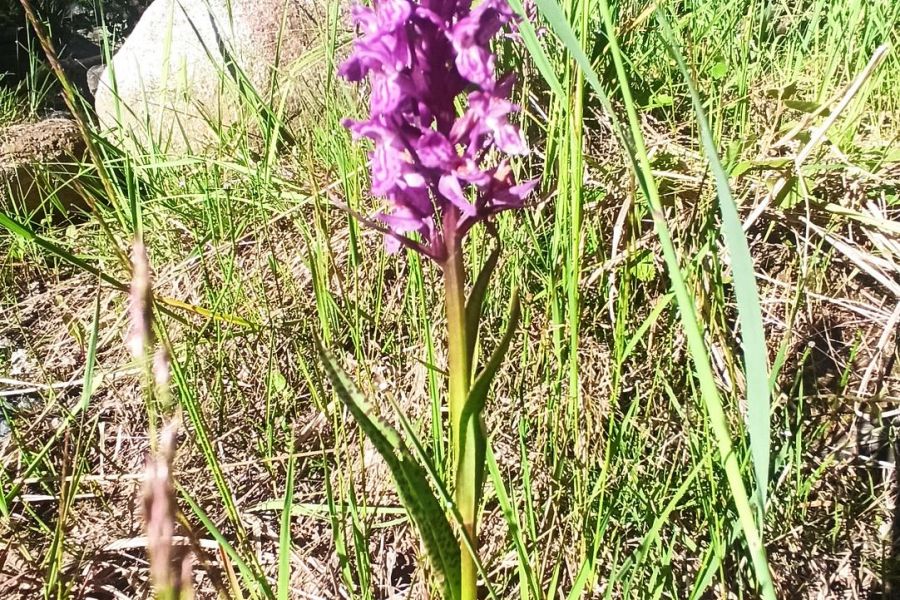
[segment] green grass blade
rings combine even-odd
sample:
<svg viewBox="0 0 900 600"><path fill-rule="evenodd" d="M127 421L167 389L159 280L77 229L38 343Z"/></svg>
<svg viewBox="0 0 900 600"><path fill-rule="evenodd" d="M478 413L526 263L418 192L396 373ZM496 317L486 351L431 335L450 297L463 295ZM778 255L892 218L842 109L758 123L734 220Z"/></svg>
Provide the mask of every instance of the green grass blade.
<svg viewBox="0 0 900 600"><path fill-rule="evenodd" d="M667 222L643 137L640 120L631 92L608 1L602 0L599 7L628 118L630 136L619 134L615 115L597 75L578 44L577 39L558 4L553 0L536 0L539 8L548 20L553 30L585 73L585 78L599 96L628 152L639 184L647 199L669 274L703 399L716 440L720 456L752 560L758 584L763 597L767 600L775 600L775 593L764 548L743 480L737 455L733 451L731 436L704 339L704 331L697 318L695 303L688 290Z"/></svg>
<svg viewBox="0 0 900 600"><path fill-rule="evenodd" d="M590 60L584 52L562 9L556 0L534 0L540 11L548 22L552 31L559 39L583 73L584 77L596 94L606 114L610 118L612 127L614 132L628 152L627 156L633 163L634 157L631 140L626 136L617 114L613 109L608 96L591 64ZM560 86L560 94L564 95Z"/></svg>
<svg viewBox="0 0 900 600"><path fill-rule="evenodd" d="M330 525L332 533L336 556L344 585L351 589L353 588L353 573L350 563L343 523L345 522L345 503L336 503L331 480L331 474L327 459L323 461L323 476Z"/></svg>
<svg viewBox="0 0 900 600"><path fill-rule="evenodd" d="M463 412L463 425L467 416L479 414L483 408L492 382L507 353L521 315L521 305L518 290L514 290L510 302L509 315L506 329L503 336L485 366L479 374L473 384Z"/></svg>
<svg viewBox="0 0 900 600"><path fill-rule="evenodd" d="M84 271L91 273L121 291L128 292L128 285L110 276L94 266L54 243L43 238L4 214L0 213L0 226L24 240L32 242L45 251Z"/></svg>
<svg viewBox="0 0 900 600"><path fill-rule="evenodd" d="M433 485L439 499L447 506L452 518L461 526L463 521L458 509L454 504L452 495L447 489L440 477L434 463L425 452L417 434L406 416L395 403L391 402L392 407L396 412L402 428L409 441L412 451L419 462L425 469ZM472 553L478 572L481 576L489 598L493 600L500 600L489 580L487 573L482 562L475 551L471 539L462 531L464 544L468 552Z"/></svg>
<svg viewBox="0 0 900 600"><path fill-rule="evenodd" d="M718 156L716 144L700 97L667 19L657 10L657 18L664 33L669 51L682 74L687 85L696 115L703 145L716 181L722 224L722 234L731 259L734 288L737 304L745 371L750 448L755 472L760 513L764 515L770 459L770 403L768 379L767 349L754 267L747 241L731 190L728 177Z"/></svg>
<svg viewBox="0 0 900 600"><path fill-rule="evenodd" d="M257 592L261 592L262 596L269 600L274 600L274 595L264 575L248 565L234 547L205 512L187 491L179 486L179 490L182 498L203 526L206 532L210 534L231 561L236 565L249 591L254 598L260 597Z"/></svg>
<svg viewBox="0 0 900 600"><path fill-rule="evenodd" d="M64 418L51 437L36 455L32 457L16 482L7 493L3 495L1 505L8 507L3 512L7 512L9 504L19 495L25 482L31 475L66 432L77 416L87 409L92 395L101 382L95 378L96 359L100 317L100 296L98 292L95 304L91 333L85 359L85 372L80 399L71 410L67 410Z"/></svg>
<svg viewBox="0 0 900 600"><path fill-rule="evenodd" d="M510 0L510 5L521 18L517 27L526 48L531 55L536 67L552 91L559 97L563 97L565 93L561 84L554 71L546 54L537 37L534 27L527 19L521 0Z"/></svg>
<svg viewBox="0 0 900 600"><path fill-rule="evenodd" d="M642 340L649 329L657 320L661 314L668 306L673 298L673 294L669 293L659 298L648 316L642 323L631 337L623 350L619 359L620 363L624 363Z"/></svg>
<svg viewBox="0 0 900 600"><path fill-rule="evenodd" d="M491 384L507 353L521 315L521 306L517 289L511 297L508 322L505 332L498 345L494 350L488 362L478 376L473 384L460 418L461 424L461 446L465 447L465 433L467 429L468 420L472 418L479 419L484 408ZM480 501L484 478L484 469L486 445L486 435L482 428L478 429L482 432L475 441L476 447L476 477L475 482L476 498Z"/></svg>
<svg viewBox="0 0 900 600"><path fill-rule="evenodd" d="M642 563L651 546L661 541L660 533L664 525L668 524L671 514L675 510L694 482L704 464L698 461L667 503L657 516L649 530L644 536L637 550L622 563L620 570L625 571L633 563Z"/></svg>
<svg viewBox="0 0 900 600"><path fill-rule="evenodd" d="M65 471L60 473L61 486L58 512L51 548L47 553L47 560L52 561L47 570L48 575L45 584L45 595L49 592L58 597L66 597L70 594L67 588L70 584L63 576L66 553L66 534L68 530L68 516L72 510L83 468L83 462L79 461L80 448L75 449L71 481L66 482ZM86 358L84 380L81 396L80 410L87 408L93 391L93 384L96 365L96 356L100 317L100 296L98 288L94 309L92 326ZM82 445L85 428L73 427L77 448Z"/></svg>
<svg viewBox="0 0 900 600"><path fill-rule="evenodd" d="M554 0L535 0L541 13L547 20L554 33L562 42L582 71L585 77L592 86L598 89L602 89L598 78L575 35L561 6Z"/></svg>
<svg viewBox="0 0 900 600"><path fill-rule="evenodd" d="M12 219L6 214L0 213L0 226L19 238L33 243L41 249L75 267L93 275L120 291L127 293L129 289L128 285L111 276L98 267L79 257L53 242L44 238ZM172 298L157 297L155 308L164 314L173 318L182 323L186 323L185 318L174 312L171 308L177 308L209 318L248 328L256 327L253 323L234 315L219 313Z"/></svg>
<svg viewBox="0 0 900 600"><path fill-rule="evenodd" d="M226 479L200 402L194 389L189 383L185 367L172 351L168 331L163 327L156 327L161 342L169 349L172 377L178 391L179 403L188 415L192 427L194 440L200 450L218 492L219 499L234 530L240 546L246 547L247 535L231 489ZM249 559L255 568L259 566L253 554Z"/></svg>
<svg viewBox="0 0 900 600"><path fill-rule="evenodd" d="M507 525L510 536L515 546L517 557L517 568L519 575L519 600L537 600L542 597L537 576L529 558L527 546L518 514L504 484L500 470L490 444L486 446L486 464L497 499Z"/></svg>
<svg viewBox="0 0 900 600"><path fill-rule="evenodd" d="M468 356L473 357L478 335L478 328L483 312L483 304L488 285L499 259L499 246L489 255L476 280L469 295L466 305L466 322L468 351Z"/></svg>
<svg viewBox="0 0 900 600"><path fill-rule="evenodd" d="M425 469L414 458L396 430L375 415L354 384L328 351L317 341L319 354L337 395L350 412L364 433L385 461L392 474L399 495L412 520L416 525L432 563L433 568L442 580L443 595L445 599L454 600L460 598L461 581L459 548L457 539L440 503L432 492Z"/></svg>
<svg viewBox="0 0 900 600"><path fill-rule="evenodd" d="M288 459L285 488L285 493L281 518L279 541L277 596L278 600L288 600L290 596L290 559L292 547L291 530L291 523L295 472L295 457L293 451Z"/></svg>

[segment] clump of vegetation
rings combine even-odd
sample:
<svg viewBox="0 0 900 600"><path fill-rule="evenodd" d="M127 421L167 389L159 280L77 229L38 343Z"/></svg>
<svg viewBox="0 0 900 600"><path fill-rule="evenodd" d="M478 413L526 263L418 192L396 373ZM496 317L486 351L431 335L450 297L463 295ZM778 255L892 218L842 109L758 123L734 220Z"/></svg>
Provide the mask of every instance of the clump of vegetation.
<svg viewBox="0 0 900 600"><path fill-rule="evenodd" d="M524 210L497 214L492 229L472 228L461 248L469 259L460 278L476 286L481 264L493 264L483 295L480 336L470 356L509 344L485 405L484 486L478 502L478 584L490 598L888 597L898 586L894 451L900 286L897 33L900 10L894 1L810 0L794 6L739 0L706 0L650 6L629 0L540 0L509 5L526 19L491 44L496 72L517 74L509 99L523 110L511 121L528 139L531 150L508 163L517 181L540 180ZM88 209L39 220L14 201L0 206L0 593L4 598L148 596L154 581L171 596L258 598L428 598L442 591L393 483L391 463L375 452L323 368L316 338L354 382L370 413L422 466L455 535L459 529L452 501L454 441L447 433L448 345L442 274L412 247L428 241L419 216L402 252L390 254L367 218L385 208L368 178L371 147L352 139L342 122L366 118L374 91L333 77L351 39L337 5L310 60L320 60L325 91L317 118L291 129L269 108L262 148L235 129L209 154L173 157L128 154L93 132L91 155L74 172ZM152 337L166 358L165 379L127 351L129 285L135 271L126 249L142 239L154 269ZM517 335L506 338L509 291L520 289ZM0 100L0 124L22 118ZM259 116L259 93L247 105L248 123Z"/></svg>
<svg viewBox="0 0 900 600"><path fill-rule="evenodd" d="M105 22L110 25L133 24L141 11L149 5L150 0L34 0L33 6L45 21L50 32L59 39L63 39L73 32L97 26L97 15L102 15ZM26 25L25 13L20 2L9 2L0 7L0 31L24 29Z"/></svg>

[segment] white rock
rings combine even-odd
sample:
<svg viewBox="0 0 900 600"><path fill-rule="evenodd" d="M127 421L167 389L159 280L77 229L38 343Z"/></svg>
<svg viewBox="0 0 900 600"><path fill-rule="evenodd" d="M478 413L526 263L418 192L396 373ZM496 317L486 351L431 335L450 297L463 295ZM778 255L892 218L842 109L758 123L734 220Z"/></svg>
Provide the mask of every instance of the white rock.
<svg viewBox="0 0 900 600"><path fill-rule="evenodd" d="M141 149L169 152L198 151L218 140L221 130L239 123L247 124L251 133L258 133L259 111L241 90L240 78L251 85L265 105L278 109L283 102L285 121L295 118L312 99L321 98L320 88L326 77L324 61L303 60L309 50L322 42L327 24L325 0L154 0L101 76L94 103L102 127L123 133L123 140L133 142Z"/></svg>

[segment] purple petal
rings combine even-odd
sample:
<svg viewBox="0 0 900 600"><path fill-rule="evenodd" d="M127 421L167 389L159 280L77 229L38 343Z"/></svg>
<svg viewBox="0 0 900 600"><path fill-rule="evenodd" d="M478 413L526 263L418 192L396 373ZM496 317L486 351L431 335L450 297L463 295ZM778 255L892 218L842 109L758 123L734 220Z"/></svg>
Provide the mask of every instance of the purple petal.
<svg viewBox="0 0 900 600"><path fill-rule="evenodd" d="M370 103L372 113L377 115L392 112L407 98L412 86L407 77L391 72L377 76L373 76Z"/></svg>
<svg viewBox="0 0 900 600"><path fill-rule="evenodd" d="M500 13L492 7L490 2L484 2L477 8L481 9L477 14L474 10L472 16L477 18L478 26L474 36L475 43L482 45L488 45L491 39L500 29L505 22Z"/></svg>
<svg viewBox="0 0 900 600"><path fill-rule="evenodd" d="M401 235L410 232L416 232L429 241L434 234L433 223L433 209L427 198L427 191L423 203L421 194L414 190L409 193L405 191L388 195L392 205L391 213L382 212L376 217L381 221L393 232ZM387 239L391 236L386 236L386 247L388 251L399 249L401 243L396 239Z"/></svg>
<svg viewBox="0 0 900 600"><path fill-rule="evenodd" d="M376 195L384 195L397 184L408 164L402 152L389 144L379 143L371 154L372 190Z"/></svg>
<svg viewBox="0 0 900 600"><path fill-rule="evenodd" d="M375 13L372 9L362 5L357 4L351 7L351 19L356 26L360 26L365 34L371 34L377 31L377 21Z"/></svg>
<svg viewBox="0 0 900 600"><path fill-rule="evenodd" d="M476 208L465 197L459 183L458 179L452 175L443 175L440 179L438 187L442 196L448 200L460 210L463 214L473 216L476 212Z"/></svg>
<svg viewBox="0 0 900 600"><path fill-rule="evenodd" d="M423 231L427 230L431 225L431 218L434 213L434 206L431 202L431 198L426 188L407 188L405 189L397 189L389 194L388 198L393 206L409 211L417 215L422 222Z"/></svg>
<svg viewBox="0 0 900 600"><path fill-rule="evenodd" d="M504 161L496 168L492 181L484 193L485 204L494 212L511 208L517 208L523 205L525 199L540 181L535 179L515 185L509 165Z"/></svg>
<svg viewBox="0 0 900 600"><path fill-rule="evenodd" d="M518 184L508 188L507 193L509 197L517 199L519 202L523 202L539 183L539 179L534 179Z"/></svg>
<svg viewBox="0 0 900 600"><path fill-rule="evenodd" d="M490 172L481 169L474 160L467 159L454 171L454 175L466 182L481 187L487 185L491 180L491 176Z"/></svg>
<svg viewBox="0 0 900 600"><path fill-rule="evenodd" d="M412 57L409 39L404 30L400 29L395 32L387 32L377 31L373 34L357 41L354 46L354 57L367 69L377 72L388 70L400 71L409 67Z"/></svg>
<svg viewBox="0 0 900 600"><path fill-rule="evenodd" d="M405 189L409 188L424 189L426 186L426 180L421 174L415 171L409 171L404 173L400 179L403 185L401 186Z"/></svg>
<svg viewBox="0 0 900 600"><path fill-rule="evenodd" d="M478 118L476 114L472 109L470 104L470 108L454 123L450 132L450 140L455 144L462 144L467 142L471 132L474 128Z"/></svg>
<svg viewBox="0 0 900 600"><path fill-rule="evenodd" d="M382 30L392 31L403 26L411 14L412 9L408 0L381 0L377 5L377 25Z"/></svg>
<svg viewBox="0 0 900 600"><path fill-rule="evenodd" d="M508 123L502 123L494 131L494 138L500 150L513 155L526 155L529 151L528 147L522 134L518 128Z"/></svg>
<svg viewBox="0 0 900 600"><path fill-rule="evenodd" d="M349 81L356 82L361 81L369 71L356 56L352 56L341 64L338 70L338 75Z"/></svg>
<svg viewBox="0 0 900 600"><path fill-rule="evenodd" d="M394 236L386 233L383 237L385 250L387 254L392 255L396 254L402 249L402 244L398 238Z"/></svg>
<svg viewBox="0 0 900 600"><path fill-rule="evenodd" d="M394 135L380 124L372 120L364 121L356 121L348 119L344 119L341 124L348 129L355 139L366 137L377 141L390 138Z"/></svg>
<svg viewBox="0 0 900 600"><path fill-rule="evenodd" d="M403 235L407 232L420 230L422 219L407 209L401 207L399 208L394 208L391 213L382 212L377 215L378 220L385 224L391 232L384 235L385 251L390 254L394 254L402 248L402 244L398 238L393 234Z"/></svg>
<svg viewBox="0 0 900 600"><path fill-rule="evenodd" d="M369 119L360 121L342 120L355 138L370 138L375 144L370 156L371 193L384 197L391 208L378 217L391 232L384 240L389 251L399 249L403 243L397 236L416 231L437 252L432 257L440 256L440 232L436 224L451 206L462 213L461 232L497 212L522 205L538 182L516 183L506 157L529 152L522 131L510 121L509 115L518 109L509 100L514 79L511 74L495 81L495 58L490 49L490 41L514 16L505 0L481 0L472 8L473 0L373 0L374 10L356 6L352 13L361 30L350 57L339 68L340 75L350 81L368 80L371 86ZM464 90L473 88L463 115L457 113L456 104Z"/></svg>
<svg viewBox="0 0 900 600"><path fill-rule="evenodd" d="M509 98L514 84L516 80L516 76L515 73L507 73L498 80L493 91L494 95L503 98Z"/></svg>
<svg viewBox="0 0 900 600"><path fill-rule="evenodd" d="M528 153L528 147L519 129L508 122L508 114L518 108L505 99L482 92L474 92L469 95L469 110L464 118L468 123L470 139L469 143L477 146L477 137L482 134L489 133L493 135L494 141L501 151L511 154L523 155Z"/></svg>
<svg viewBox="0 0 900 600"><path fill-rule="evenodd" d="M488 85L492 82L494 58L492 54L487 50L478 46L472 46L467 48L459 48L455 63L457 68L462 76L473 83L480 86Z"/></svg>
<svg viewBox="0 0 900 600"><path fill-rule="evenodd" d="M432 168L451 168L458 157L452 145L446 137L440 133L435 131L429 131L422 136L416 146L416 152L420 160L425 167Z"/></svg>
<svg viewBox="0 0 900 600"><path fill-rule="evenodd" d="M422 225L422 218L405 207L395 207L391 213L379 213L378 219L393 230L401 232L415 231Z"/></svg>
<svg viewBox="0 0 900 600"><path fill-rule="evenodd" d="M435 26L442 31L446 28L446 23L445 19L432 9L426 1L425 6L420 6L416 7L415 12L416 16L421 18Z"/></svg>

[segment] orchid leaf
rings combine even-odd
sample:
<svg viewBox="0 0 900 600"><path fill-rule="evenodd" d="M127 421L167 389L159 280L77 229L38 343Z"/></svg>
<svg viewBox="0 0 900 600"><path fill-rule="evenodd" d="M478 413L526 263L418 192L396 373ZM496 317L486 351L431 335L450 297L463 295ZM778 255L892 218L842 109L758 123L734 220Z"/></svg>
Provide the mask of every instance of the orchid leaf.
<svg viewBox="0 0 900 600"><path fill-rule="evenodd" d="M460 430L464 436L467 429L468 419L473 418L480 418L483 411L491 384L507 353L521 315L521 307L518 290L515 290L510 301L509 317L504 334L484 368L479 374L472 387L462 412ZM478 429L479 433L475 441L476 447L476 463L478 471L476 478L476 496L480 499L481 491L483 486L486 443L486 433L482 423ZM463 448L466 442L463 438L462 442Z"/></svg>
<svg viewBox="0 0 900 600"><path fill-rule="evenodd" d="M478 328L483 312L483 303L489 282L498 262L499 256L499 248L495 248L487 258L474 284L467 301L465 311L466 315L467 351L467 356L473 357L478 335Z"/></svg>
<svg viewBox="0 0 900 600"><path fill-rule="evenodd" d="M430 487L426 471L421 464L416 461L398 432L375 414L371 406L363 399L362 394L329 352L317 341L318 352L337 395L350 412L364 433L384 460L393 476L399 496L410 518L416 526L434 570L442 581L442 595L445 600L459 600L461 593L460 550L458 541L442 507Z"/></svg>

